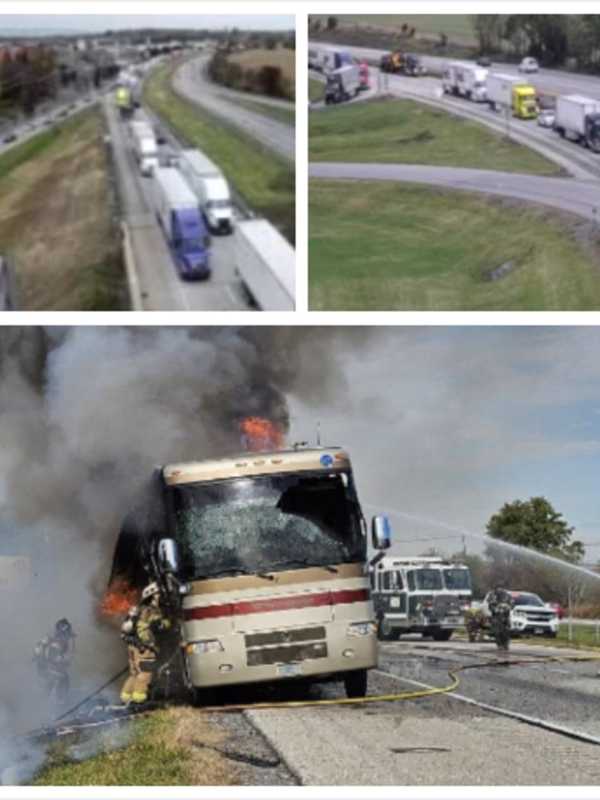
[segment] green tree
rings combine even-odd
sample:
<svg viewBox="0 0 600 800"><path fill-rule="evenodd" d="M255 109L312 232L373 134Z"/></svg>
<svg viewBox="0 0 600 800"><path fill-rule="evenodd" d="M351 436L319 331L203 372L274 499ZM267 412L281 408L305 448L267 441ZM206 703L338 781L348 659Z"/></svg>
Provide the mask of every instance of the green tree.
<svg viewBox="0 0 600 800"><path fill-rule="evenodd" d="M488 522L486 532L492 538L529 548L575 563L580 562L584 554L584 546L580 541L571 539L575 529L569 525L559 512L555 511L550 502L543 497L534 497L527 501L516 500L511 503L506 503Z"/></svg>

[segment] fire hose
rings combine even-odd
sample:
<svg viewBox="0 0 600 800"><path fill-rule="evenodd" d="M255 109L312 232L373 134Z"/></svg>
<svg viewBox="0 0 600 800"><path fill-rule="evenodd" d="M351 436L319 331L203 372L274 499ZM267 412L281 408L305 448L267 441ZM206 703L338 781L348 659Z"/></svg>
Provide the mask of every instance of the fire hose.
<svg viewBox="0 0 600 800"><path fill-rule="evenodd" d="M538 658L502 659L490 660L484 663L478 662L463 664L448 670L451 682L445 686L388 694L351 698L312 699L277 702L247 703L224 705L202 706L198 710L204 713L227 713L256 710L363 705L363 704L396 702L414 700L453 692L460 684L459 673L476 669L517 666L525 666L531 664L600 661L600 656L551 656ZM138 707L127 707L127 713L94 722L75 723L31 733L59 736L65 735L89 728L93 728L127 720L169 706L169 702L155 702L150 704L143 704ZM127 669L123 669L100 687L55 721L59 721L79 708L124 674Z"/></svg>

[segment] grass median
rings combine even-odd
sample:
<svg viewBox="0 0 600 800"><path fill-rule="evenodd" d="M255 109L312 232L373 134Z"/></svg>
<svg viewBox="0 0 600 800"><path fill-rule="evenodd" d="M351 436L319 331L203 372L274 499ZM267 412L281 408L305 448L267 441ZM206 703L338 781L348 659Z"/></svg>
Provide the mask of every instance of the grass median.
<svg viewBox="0 0 600 800"><path fill-rule="evenodd" d="M561 175L561 168L534 151L478 123L469 121L411 100L382 99L352 104L312 114L309 120L309 157L311 161L342 161L346 162L424 164L438 166L466 167L550 176Z"/></svg>
<svg viewBox="0 0 600 800"><path fill-rule="evenodd" d="M149 106L162 117L192 146L199 148L219 165L228 179L254 211L264 216L277 226L290 241L294 242L295 220L294 167L271 153L267 152L249 138L224 124L196 105L184 100L175 93L170 85L171 67L161 67L154 72L146 83L144 97Z"/></svg>
<svg viewBox="0 0 600 800"><path fill-rule="evenodd" d="M130 722L126 729L110 729L96 736L93 741L75 741L57 744L49 749L44 766L37 772L32 785L45 786L149 786L232 785L240 782L235 768L220 751L226 736L196 711L187 707L179 707L153 713L141 720Z"/></svg>
<svg viewBox="0 0 600 800"><path fill-rule="evenodd" d="M100 110L94 109L83 112L11 149L0 157L0 253L8 255L15 268L18 287L17 306L23 310L115 310L125 307L126 301L118 230L115 225L107 150L103 140L104 128Z"/></svg>
<svg viewBox="0 0 600 800"><path fill-rule="evenodd" d="M545 209L482 196L411 185L356 181L310 181L309 240L310 309L323 310L600 310L600 267L592 253L590 224Z"/></svg>
<svg viewBox="0 0 600 800"><path fill-rule="evenodd" d="M320 101L324 99L325 89L325 82L316 79L309 78L308 89L309 98L310 102L315 102Z"/></svg>

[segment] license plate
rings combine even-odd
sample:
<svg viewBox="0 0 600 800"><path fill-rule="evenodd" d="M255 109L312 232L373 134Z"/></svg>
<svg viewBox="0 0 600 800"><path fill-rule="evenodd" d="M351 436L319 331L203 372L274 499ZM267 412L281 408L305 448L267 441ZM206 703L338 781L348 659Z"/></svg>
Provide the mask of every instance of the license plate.
<svg viewBox="0 0 600 800"><path fill-rule="evenodd" d="M542 634L545 633L545 628L541 627L539 627L534 629L534 633L538 634Z"/></svg>
<svg viewBox="0 0 600 800"><path fill-rule="evenodd" d="M293 664L285 664L277 666L277 674L282 677L291 677L296 676L302 674L302 664L291 663Z"/></svg>

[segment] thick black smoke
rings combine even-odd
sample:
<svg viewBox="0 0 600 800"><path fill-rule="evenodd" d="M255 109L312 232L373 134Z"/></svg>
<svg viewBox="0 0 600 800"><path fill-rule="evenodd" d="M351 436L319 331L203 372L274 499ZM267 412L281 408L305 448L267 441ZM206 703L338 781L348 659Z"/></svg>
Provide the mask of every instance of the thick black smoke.
<svg viewBox="0 0 600 800"><path fill-rule="evenodd" d="M107 583L121 521L139 498L140 487L146 486L157 464L223 455L241 450L239 424L246 415L266 416L287 432L290 424L287 397L293 395L309 406L327 401L330 406L347 396L343 369L338 358L342 349L364 347L365 333L326 329L258 327L254 328L71 328L0 328L0 556L23 555L31 561L32 579L12 589L0 609L4 645L0 658L0 712L21 724L36 723L43 704L29 683L27 692L21 691L24 671L30 670L32 645L63 615L70 618L78 632L77 679L80 684L100 683L125 657L115 633L98 625L95 610Z"/></svg>

